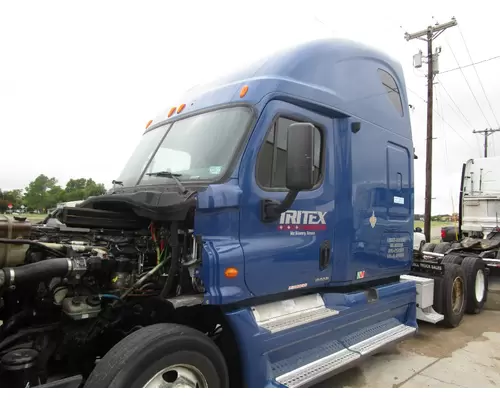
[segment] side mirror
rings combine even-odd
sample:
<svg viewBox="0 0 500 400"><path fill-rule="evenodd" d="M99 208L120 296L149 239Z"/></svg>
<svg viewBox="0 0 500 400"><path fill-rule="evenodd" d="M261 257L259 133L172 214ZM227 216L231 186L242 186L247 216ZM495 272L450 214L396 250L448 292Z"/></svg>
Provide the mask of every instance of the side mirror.
<svg viewBox="0 0 500 400"><path fill-rule="evenodd" d="M413 230L418 233L422 233L422 229L419 227L417 227Z"/></svg>
<svg viewBox="0 0 500 400"><path fill-rule="evenodd" d="M314 142L315 126L309 123L293 123L288 127L287 142L287 158L286 181L286 187L291 191L311 190L314 186Z"/></svg>
<svg viewBox="0 0 500 400"><path fill-rule="evenodd" d="M291 207L297 196L300 191L313 189L314 185L314 140L315 126L309 123L294 123L289 126L287 136L287 157L286 180L286 186L289 191L286 196L281 202L269 199L263 199L261 203L261 220L264 222L273 222L280 218L280 215Z"/></svg>

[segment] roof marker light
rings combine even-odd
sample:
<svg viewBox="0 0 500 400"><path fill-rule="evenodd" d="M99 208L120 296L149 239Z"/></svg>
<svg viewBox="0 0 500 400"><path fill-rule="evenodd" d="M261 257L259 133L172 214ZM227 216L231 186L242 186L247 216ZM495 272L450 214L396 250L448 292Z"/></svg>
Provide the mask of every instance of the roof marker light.
<svg viewBox="0 0 500 400"><path fill-rule="evenodd" d="M176 111L176 107L173 107L169 110L168 117L171 117L174 113Z"/></svg>
<svg viewBox="0 0 500 400"><path fill-rule="evenodd" d="M248 85L245 85L241 88L240 93L240 98L242 98L247 94L248 90Z"/></svg>
<svg viewBox="0 0 500 400"><path fill-rule="evenodd" d="M183 111L186 105L185 104L181 104L178 108L177 113L178 114Z"/></svg>
<svg viewBox="0 0 500 400"><path fill-rule="evenodd" d="M150 120L146 125L145 129L149 129L147 128L152 124L153 120Z"/></svg>

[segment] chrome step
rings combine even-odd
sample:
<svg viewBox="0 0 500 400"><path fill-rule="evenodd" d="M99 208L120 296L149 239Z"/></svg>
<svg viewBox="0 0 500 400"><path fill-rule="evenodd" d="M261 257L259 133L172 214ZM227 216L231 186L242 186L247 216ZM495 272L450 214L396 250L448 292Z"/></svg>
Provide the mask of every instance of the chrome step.
<svg viewBox="0 0 500 400"><path fill-rule="evenodd" d="M310 382L319 379L323 376L327 375L361 358L388 344L400 341L416 332L416 328L400 324L399 325L379 334L355 344L349 347L298 368L275 378L277 382L288 387L298 387L306 385Z"/></svg>
<svg viewBox="0 0 500 400"><path fill-rule="evenodd" d="M416 316L418 320L424 321L429 323L436 324L439 322L444 320L444 315L438 313L434 310L432 306L431 306L424 309L417 307L417 312Z"/></svg>
<svg viewBox="0 0 500 400"><path fill-rule="evenodd" d="M338 311L326 307L322 298L319 294L315 294L287 300L260 305L252 308L252 312L258 326L269 331L273 334L279 332L326 318L337 315Z"/></svg>
<svg viewBox="0 0 500 400"><path fill-rule="evenodd" d="M360 355L345 349L299 368L276 378L277 382L290 388L303 386L312 381L352 362L361 357Z"/></svg>
<svg viewBox="0 0 500 400"><path fill-rule="evenodd" d="M408 326L402 324L363 341L353 345L348 348L349 350L360 353L362 356L367 355L372 352L383 346L396 341L403 338L411 335L416 332L416 328Z"/></svg>

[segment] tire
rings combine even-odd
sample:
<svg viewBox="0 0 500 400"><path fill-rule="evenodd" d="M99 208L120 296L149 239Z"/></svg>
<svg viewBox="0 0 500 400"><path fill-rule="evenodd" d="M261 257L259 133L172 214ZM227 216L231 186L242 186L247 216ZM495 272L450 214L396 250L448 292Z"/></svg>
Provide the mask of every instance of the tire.
<svg viewBox="0 0 500 400"><path fill-rule="evenodd" d="M464 268L460 265L456 264L443 264L444 268L444 272L442 288L443 294L441 304L437 305L436 311L444 315L443 325L449 328L456 328L461 322L465 313L467 294L466 276ZM455 281L461 286L461 294L454 300L454 294L456 293L453 289Z"/></svg>
<svg viewBox="0 0 500 400"><path fill-rule="evenodd" d="M425 243L423 247L422 246L422 251L433 252L436 246L436 244L432 243Z"/></svg>
<svg viewBox="0 0 500 400"><path fill-rule="evenodd" d="M488 280L485 262L481 259L472 257L468 257L463 260L462 265L465 271L466 277L467 292L468 294L467 298L466 313L471 314L479 314L482 310L487 300L488 286Z"/></svg>
<svg viewBox="0 0 500 400"><path fill-rule="evenodd" d="M435 253L444 254L451 249L451 244L449 243L440 243L435 246L434 251Z"/></svg>
<svg viewBox="0 0 500 400"><path fill-rule="evenodd" d="M449 255L444 256L442 260L442 264L456 264L461 265L463 261L464 258L460 256L452 254L447 254Z"/></svg>
<svg viewBox="0 0 500 400"><path fill-rule="evenodd" d="M186 377L192 381L198 381L199 385L187 387L200 387L219 388L228 387L229 383L227 367L223 355L213 341L200 332L186 326L170 324L156 324L138 330L118 342L98 363L85 383L85 388L123 388L156 387L145 385L157 374L160 381L172 382L178 377ZM173 369L165 371L169 366Z"/></svg>

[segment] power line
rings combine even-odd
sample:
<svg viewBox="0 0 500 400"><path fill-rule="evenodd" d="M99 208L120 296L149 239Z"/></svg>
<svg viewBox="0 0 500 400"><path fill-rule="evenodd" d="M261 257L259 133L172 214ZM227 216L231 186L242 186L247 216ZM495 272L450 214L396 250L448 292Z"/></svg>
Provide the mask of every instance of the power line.
<svg viewBox="0 0 500 400"><path fill-rule="evenodd" d="M463 66L443 71L440 71L440 75L444 74L445 73L456 71L461 69L466 68L488 62L496 59L500 59L500 55L498 55L484 60Z"/></svg>
<svg viewBox="0 0 500 400"><path fill-rule="evenodd" d="M470 145L470 143L466 141L464 137L451 125L449 124L435 108L433 108L434 112L438 115L445 124L449 126L449 128L453 130L457 135L460 138L468 145ZM427 104L427 100L426 100L414 91L407 87L407 90L414 94L425 103Z"/></svg>
<svg viewBox="0 0 500 400"><path fill-rule="evenodd" d="M447 171L449 168L449 158L448 154L447 137L446 129L445 128L443 123L442 126L442 130L444 139L445 155L445 167ZM453 193L451 188L448 184L448 189L451 201L452 214L453 213L455 212L454 205ZM441 113L444 115L444 111L442 103L438 101L438 97L437 92L439 91L436 91L436 106L441 109Z"/></svg>
<svg viewBox="0 0 500 400"><path fill-rule="evenodd" d="M479 82L484 95L497 126L500 126L500 124L493 108L490 101L478 72L476 66L474 65L473 67ZM473 60L463 34L459 26L459 32L469 57L469 58L472 64ZM493 147L492 149L495 156L496 151L495 150L495 138L496 137L492 136ZM488 135L485 132L485 146L486 144ZM492 134L493 132L489 133ZM499 130L494 130L497 131Z"/></svg>
<svg viewBox="0 0 500 400"><path fill-rule="evenodd" d="M478 100L474 94L474 93L467 78L464 73L462 68L461 68L457 58L450 44L446 41L455 60L458 66L467 85L477 105L486 121L491 129L491 125L478 101Z"/></svg>
<svg viewBox="0 0 500 400"><path fill-rule="evenodd" d="M474 64L473 67L481 87L484 95L487 101L491 111L494 117L497 126L500 125L493 109L490 101L487 95L482 82L478 73L477 69L475 65ZM473 64L473 60L471 56L471 54L467 45L463 34L460 28L461 27L458 27L462 40L463 41L470 60L472 64Z"/></svg>
<svg viewBox="0 0 500 400"><path fill-rule="evenodd" d="M441 130L442 128L444 138L445 156L445 165L447 169L448 167L448 160L449 162L448 156L447 137L444 125L444 122L442 118L442 125ZM436 108L441 109L441 114L444 114L443 109L443 105L438 100L438 92L436 89L435 98L436 104Z"/></svg>
<svg viewBox="0 0 500 400"><path fill-rule="evenodd" d="M454 100L442 82L438 77L437 80L437 81L455 106L465 121L467 126L471 128L472 128L472 124L470 122L461 110L460 108Z"/></svg>

